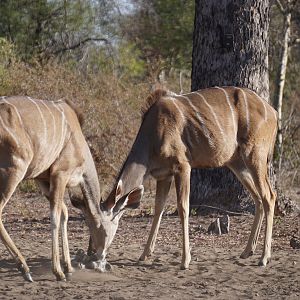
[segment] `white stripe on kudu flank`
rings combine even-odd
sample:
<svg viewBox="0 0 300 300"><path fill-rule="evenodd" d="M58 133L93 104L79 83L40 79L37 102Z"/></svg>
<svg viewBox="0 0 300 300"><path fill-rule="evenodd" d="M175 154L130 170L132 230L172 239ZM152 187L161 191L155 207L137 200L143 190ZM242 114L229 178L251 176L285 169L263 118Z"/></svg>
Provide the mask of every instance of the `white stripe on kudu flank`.
<svg viewBox="0 0 300 300"><path fill-rule="evenodd" d="M264 121L267 121L267 110L265 102L266 101L262 99L257 93L252 90L249 89L249 91L253 94L262 102L264 109Z"/></svg>
<svg viewBox="0 0 300 300"><path fill-rule="evenodd" d="M68 131L69 126L68 125L68 121L67 117L65 113L65 110L62 104L67 103L62 101L57 105L61 108L61 111L64 117L64 139L68 139L71 137L71 133L72 132ZM67 135L68 132L68 137Z"/></svg>
<svg viewBox="0 0 300 300"><path fill-rule="evenodd" d="M32 97L27 97L35 106L39 112L43 125L44 129L43 127L44 133L44 145L48 144L47 143L47 139L48 135L47 130L47 125L45 119L41 110L35 99L30 98Z"/></svg>
<svg viewBox="0 0 300 300"><path fill-rule="evenodd" d="M176 98L172 97L170 98L174 101L172 101L174 105L179 112L184 123L186 121L185 117L183 113L179 107L176 102Z"/></svg>
<svg viewBox="0 0 300 300"><path fill-rule="evenodd" d="M19 146L20 148L20 146L17 139L11 129L5 125L0 115L0 124L3 129L9 134L14 141L18 148ZM1 97L2 100L4 100L4 97Z"/></svg>
<svg viewBox="0 0 300 300"><path fill-rule="evenodd" d="M21 127L24 128L24 123L18 110L16 106L8 101L6 98L7 97L1 97L2 101L11 106L14 108L15 112L16 113L20 123ZM25 130L24 132L28 139L30 140L29 133Z"/></svg>
<svg viewBox="0 0 300 300"><path fill-rule="evenodd" d="M54 103L56 102L51 102L56 109L60 112L61 116L61 137L59 145L59 147L62 147L65 137L66 128L65 123L65 118L66 120L64 112L60 105L60 103L58 104Z"/></svg>
<svg viewBox="0 0 300 300"><path fill-rule="evenodd" d="M207 139L210 146L215 148L215 145L211 137L208 129L203 119L198 110L187 96L181 95L180 95L177 97L183 98L188 101L189 106L191 106L197 117L201 127L204 135Z"/></svg>
<svg viewBox="0 0 300 300"><path fill-rule="evenodd" d="M186 127L184 128L185 136L185 140L188 147L188 150L191 155L191 151L190 150L193 146L193 139L191 137L190 132L188 127ZM185 121L186 123L186 118L176 102L178 100L174 97L176 96L180 96L175 93L171 92L170 91L168 95L171 96L172 94L171 100L172 98L172 102L176 108L179 112L184 123ZM197 133L194 134L197 136Z"/></svg>
<svg viewBox="0 0 300 300"><path fill-rule="evenodd" d="M9 134L14 141L17 146L18 148L19 146L19 144L15 136L11 130L7 127L5 125L2 119L1 118L0 116L0 121L2 128L4 128Z"/></svg>
<svg viewBox="0 0 300 300"><path fill-rule="evenodd" d="M209 109L210 110L212 115L213 115L216 125L217 125L220 132L222 136L223 141L225 142L225 135L224 131L219 122L218 117L215 112L212 106L210 105L202 94L198 92L194 92L192 93L196 94L201 97L204 103Z"/></svg>
<svg viewBox="0 0 300 300"><path fill-rule="evenodd" d="M48 111L51 116L51 117L53 121L53 128L52 141L51 146L53 147L51 152L50 152L52 156L53 152L55 152L56 148L55 145L56 147L56 123L55 118L51 110L45 102L44 100L40 100L40 104L41 102L42 104ZM51 101L47 101L48 104ZM50 136L49 137L50 139Z"/></svg>
<svg viewBox="0 0 300 300"><path fill-rule="evenodd" d="M172 93L174 92L169 92L168 96L172 95L173 97L171 97L172 101L172 102L176 108L179 112L182 119L185 124L186 120L186 119L182 111L176 102L176 98L173 98L178 94ZM190 135L190 132L187 130L185 130L186 134L186 140L189 147L192 147L193 143L192 144L192 139Z"/></svg>
<svg viewBox="0 0 300 300"><path fill-rule="evenodd" d="M247 97L243 89L236 87L236 89L240 90L242 92L245 106L246 118L246 128L247 134L249 133L250 125L250 120L249 113L248 102Z"/></svg>
<svg viewBox="0 0 300 300"><path fill-rule="evenodd" d="M193 146L193 139L192 139L190 134L189 127L185 127L184 131L185 133L185 139L188 147L188 151L190 152L191 155L190 147L191 149ZM173 97L179 96L182 96L170 91L168 91L168 96L171 96L172 98L173 103L177 109L180 113L183 120L186 121L186 119L184 115L175 101L177 101L177 99ZM197 131L193 133L198 137Z"/></svg>
<svg viewBox="0 0 300 300"><path fill-rule="evenodd" d="M235 118L234 110L231 103L228 95L225 89L224 89L220 87L214 87L217 89L222 90L225 95L225 97L231 112L233 124L233 129L234 127L235 136L237 133L237 126Z"/></svg>
<svg viewBox="0 0 300 300"><path fill-rule="evenodd" d="M23 121L16 106L6 100L5 97L1 97L3 102L4 102L9 105L12 106L15 111L18 118L22 127L24 128Z"/></svg>

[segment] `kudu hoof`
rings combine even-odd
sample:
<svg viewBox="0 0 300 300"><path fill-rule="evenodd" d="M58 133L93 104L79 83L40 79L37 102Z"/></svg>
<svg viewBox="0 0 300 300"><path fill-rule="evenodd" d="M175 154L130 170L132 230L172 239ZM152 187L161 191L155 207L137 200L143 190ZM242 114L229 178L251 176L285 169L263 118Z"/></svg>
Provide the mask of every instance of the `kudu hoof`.
<svg viewBox="0 0 300 300"><path fill-rule="evenodd" d="M138 261L141 262L147 261L145 260L149 257L145 255L141 255Z"/></svg>
<svg viewBox="0 0 300 300"><path fill-rule="evenodd" d="M111 264L105 260L103 261L93 261L89 262L86 266L87 269L92 269L102 273L104 272L108 272L112 271L113 268Z"/></svg>
<svg viewBox="0 0 300 300"><path fill-rule="evenodd" d="M24 274L23 272L23 276L26 281L30 282L34 282L32 278L30 273L29 272L25 272Z"/></svg>
<svg viewBox="0 0 300 300"><path fill-rule="evenodd" d="M66 282L66 277L64 273L60 274L55 274L56 278L57 281Z"/></svg>
<svg viewBox="0 0 300 300"><path fill-rule="evenodd" d="M33 282L33 280L29 271L25 271L24 265L20 263L17 267L18 269L22 274L24 279L29 282ZM27 268L28 270L28 267Z"/></svg>
<svg viewBox="0 0 300 300"><path fill-rule="evenodd" d="M245 250L240 256L241 259L246 259L254 254L254 251L246 252Z"/></svg>
<svg viewBox="0 0 300 300"><path fill-rule="evenodd" d="M266 267L269 262L270 264L271 258L269 258L263 259L263 258L259 260L258 265L258 266L262 267Z"/></svg>
<svg viewBox="0 0 300 300"><path fill-rule="evenodd" d="M72 273L71 272L67 272L66 274L65 272L66 281L71 281L72 277Z"/></svg>

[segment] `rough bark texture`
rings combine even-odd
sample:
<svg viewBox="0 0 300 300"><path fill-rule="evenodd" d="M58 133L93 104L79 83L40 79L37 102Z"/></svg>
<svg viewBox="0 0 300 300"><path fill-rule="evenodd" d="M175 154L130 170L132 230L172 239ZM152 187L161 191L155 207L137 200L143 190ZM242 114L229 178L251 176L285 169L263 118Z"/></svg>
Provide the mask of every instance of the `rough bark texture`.
<svg viewBox="0 0 300 300"><path fill-rule="evenodd" d="M196 0L193 45L192 82L192 90L195 90L212 86L222 86L231 85L250 88L267 100L269 99L268 54L269 4L269 0ZM206 203L228 204L232 208L236 208L234 204L241 205L241 201L236 200L245 198L244 190L233 174L226 168L215 170L193 170L191 182L191 207Z"/></svg>

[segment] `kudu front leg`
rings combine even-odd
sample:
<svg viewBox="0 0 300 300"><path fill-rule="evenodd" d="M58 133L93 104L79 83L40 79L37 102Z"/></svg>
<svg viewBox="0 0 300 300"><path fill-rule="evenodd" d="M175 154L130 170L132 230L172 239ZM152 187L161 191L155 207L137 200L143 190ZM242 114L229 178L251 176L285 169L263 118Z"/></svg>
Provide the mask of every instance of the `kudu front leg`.
<svg viewBox="0 0 300 300"><path fill-rule="evenodd" d="M3 224L2 219L2 212L5 206L11 197L17 186L22 179L24 175L25 171L20 168L12 168L8 171L5 170L3 171L0 170L0 192L1 190L0 197L0 237L3 243L17 264L18 269L22 274L25 280L30 281L28 282L33 282L30 272L29 268L24 258L21 253L16 246L6 230Z"/></svg>
<svg viewBox="0 0 300 300"><path fill-rule="evenodd" d="M190 175L191 169L189 165L182 165L179 172L175 174L175 182L177 197L177 201L178 213L180 217L182 226L183 236L183 247L182 256L181 269L188 269L191 259L189 244L189 206L190 184Z"/></svg>
<svg viewBox="0 0 300 300"><path fill-rule="evenodd" d="M171 178L167 178L169 179L157 181L156 195L155 202L155 213L147 243L141 256L139 260L143 261L153 253L158 232L161 220L163 214L164 208L168 193L169 192L172 180Z"/></svg>

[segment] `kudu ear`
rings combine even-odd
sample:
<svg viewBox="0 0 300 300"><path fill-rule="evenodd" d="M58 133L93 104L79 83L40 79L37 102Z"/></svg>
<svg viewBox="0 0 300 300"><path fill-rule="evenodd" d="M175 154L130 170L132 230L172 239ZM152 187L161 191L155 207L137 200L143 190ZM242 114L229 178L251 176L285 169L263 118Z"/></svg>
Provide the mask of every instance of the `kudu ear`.
<svg viewBox="0 0 300 300"><path fill-rule="evenodd" d="M121 198L123 190L123 184L121 178L118 182L116 189L115 200L116 198L116 204L117 202L120 198Z"/></svg>
<svg viewBox="0 0 300 300"><path fill-rule="evenodd" d="M128 199L126 206L126 208L129 208L134 209L139 207L140 203L141 200L144 192L144 188L143 185L140 185L140 186L134 189L128 194L126 198Z"/></svg>
<svg viewBox="0 0 300 300"><path fill-rule="evenodd" d="M126 208L134 209L139 207L140 203L141 200L143 195L144 189L143 185L142 185L138 187L129 192L128 194L124 196L118 201L117 202L113 209L114 214L115 214L121 211Z"/></svg>
<svg viewBox="0 0 300 300"><path fill-rule="evenodd" d="M119 181L115 189L115 195L112 193L107 200L108 201L103 202L102 200L100 203L100 208L103 210L110 210L114 207L115 207L118 201L121 197L123 192L123 187L122 180L119 180Z"/></svg>

